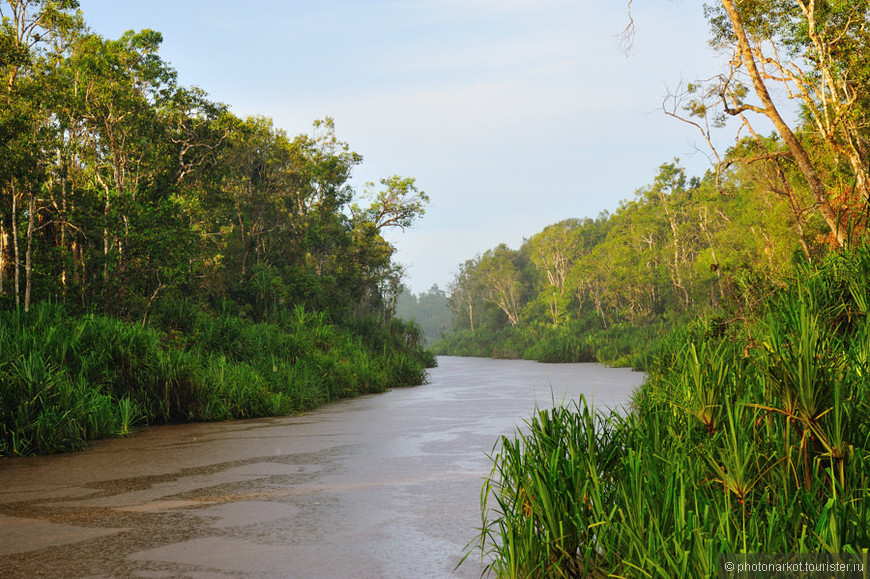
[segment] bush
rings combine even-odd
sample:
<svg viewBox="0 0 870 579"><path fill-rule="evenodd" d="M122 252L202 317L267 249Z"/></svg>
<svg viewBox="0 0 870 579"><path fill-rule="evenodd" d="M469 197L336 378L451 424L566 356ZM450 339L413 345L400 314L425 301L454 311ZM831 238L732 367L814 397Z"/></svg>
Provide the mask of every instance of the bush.
<svg viewBox="0 0 870 579"><path fill-rule="evenodd" d="M0 312L0 456L67 451L83 447L88 439L129 434L136 426L195 420L218 420L287 414L307 410L340 398L423 383L426 379L425 367L434 366L434 357L420 346L418 329L402 323L376 324L364 321L343 326L332 325L325 314L295 309L274 312L272 323L255 323L230 315L210 316L185 301L162 306L151 328L96 314L70 318L60 305L38 304L27 314L17 310Z"/></svg>
<svg viewBox="0 0 870 579"><path fill-rule="evenodd" d="M664 339L650 362L647 380L632 401L630 414L595 414L582 401L574 407L537 412L524 432L502 439L494 454L494 467L482 494L483 526L476 548L491 559L490 568L503 577L653 576L660 577L715 577L720 555L728 553L866 553L870 546L870 435L868 305L870 301L870 248L834 255L815 268L805 266L791 285L760 304L755 318L723 326L722 318L694 321Z"/></svg>

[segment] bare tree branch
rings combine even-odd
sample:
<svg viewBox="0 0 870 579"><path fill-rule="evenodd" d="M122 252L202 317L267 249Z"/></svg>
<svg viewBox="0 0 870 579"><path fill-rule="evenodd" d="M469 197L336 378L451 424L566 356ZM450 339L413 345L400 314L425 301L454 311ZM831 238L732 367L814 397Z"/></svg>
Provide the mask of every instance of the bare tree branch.
<svg viewBox="0 0 870 579"><path fill-rule="evenodd" d="M627 0L627 7L628 23L622 32L617 35L617 41L620 49L627 58L629 56L633 47L633 43L636 30L635 23L631 11L631 7L633 0Z"/></svg>

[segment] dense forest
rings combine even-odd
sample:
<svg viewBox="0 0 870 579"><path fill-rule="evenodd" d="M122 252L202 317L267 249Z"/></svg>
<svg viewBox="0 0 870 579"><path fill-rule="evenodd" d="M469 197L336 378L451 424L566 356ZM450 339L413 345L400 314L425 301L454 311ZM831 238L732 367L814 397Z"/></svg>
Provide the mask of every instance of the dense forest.
<svg viewBox="0 0 870 579"><path fill-rule="evenodd" d="M171 65L160 57L161 34L152 30L131 31L114 40L91 32L75 0L8 0L0 3L0 317L0 456L78 448L89 438L127 432L132 425L169 421L218 419L294 412L342 396L421 382L434 359L422 349L417 328L392 318L403 272L393 261L394 248L381 234L389 227L409 227L424 213L428 198L411 177L389 176L356 192L348 181L362 157L339 139L332 118L314 121L311 133L290 136L265 117L238 118L199 88L181 86Z"/></svg>
<svg viewBox="0 0 870 579"><path fill-rule="evenodd" d="M822 219L812 211L812 203L798 187L793 169L783 162L781 175L760 165L737 163L717 175L712 169L703 177L689 177L677 160L662 164L652 183L638 190L632 199L623 201L613 214L603 213L596 218L566 219L530 236L517 250L502 244L464 262L449 287L449 306L454 314L453 331L435 344L436 350L447 353L504 357L523 357L545 361L597 361L643 365L638 346L692 315L727 310L729 318L748 315L766 288L780 286L797 265L819 259L831 249L832 239ZM742 142L731 154L749 152L756 143ZM777 139L769 138L763 144L778 151ZM791 199L782 192L787 185Z"/></svg>
<svg viewBox="0 0 870 579"><path fill-rule="evenodd" d="M864 3L822 2L741 2L706 5L712 47L732 57L727 68L707 80L688 83L664 99L663 111L701 137L712 165L705 175L689 176L676 158L662 163L657 174L611 214L560 221L531 236L517 250L501 244L460 264L448 289L450 309L455 313L453 332L434 346L441 353L528 358L546 361L589 361L644 364L643 346L682 319L718 311L729 320L745 317L768 289L782 287L799 264L816 262L833 250L864 242L870 190L867 129L870 116L870 69L866 60ZM723 151L714 143L731 127L736 139ZM785 121L785 115L798 107L795 121ZM775 129L765 135L762 126Z"/></svg>
<svg viewBox="0 0 870 579"><path fill-rule="evenodd" d="M452 330L454 316L449 307L447 293L435 284L428 290L415 295L406 287L402 286L396 302L395 315L400 318L412 321L419 327L425 343L429 345Z"/></svg>
<svg viewBox="0 0 870 579"><path fill-rule="evenodd" d="M580 400L563 407L538 410L515 435L502 437L493 450L493 470L481 493L483 523L477 543L467 554L480 554L500 577L658 577L769 576L864 576L855 563L870 564L870 252L867 235L870 192L870 1L723 0L705 4L711 46L728 57L723 69L666 97L664 112L703 136L713 165L704 176L688 176L676 159L661 164L658 174L612 214L558 222L529 237L518 250L501 244L463 263L448 290L455 328L434 346L441 352L560 361L601 361L643 366L648 376L625 409L603 412ZM727 150L718 150L714 136L733 126L735 138Z"/></svg>

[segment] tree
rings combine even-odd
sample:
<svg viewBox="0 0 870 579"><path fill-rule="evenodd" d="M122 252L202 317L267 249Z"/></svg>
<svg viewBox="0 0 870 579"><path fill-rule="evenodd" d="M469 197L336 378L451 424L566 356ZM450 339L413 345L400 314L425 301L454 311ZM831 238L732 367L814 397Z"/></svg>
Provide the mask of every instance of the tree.
<svg viewBox="0 0 870 579"><path fill-rule="evenodd" d="M520 270L514 262L517 252L510 249L503 243L495 248L487 251L483 254L477 267L478 282L481 288L484 301L494 304L506 315L510 324L515 327L519 322L522 286Z"/></svg>
<svg viewBox="0 0 870 579"><path fill-rule="evenodd" d="M52 100L50 77L52 62L47 47L59 45L64 37L81 26L80 20L71 12L79 5L73 0L11 0L0 4L0 65L5 79L0 120L0 188L9 196L10 220L8 229L12 235L12 260L5 258L9 248L4 239L0 247L0 292L2 292L5 264L11 261L14 267L14 291L16 304L21 304L19 236L19 202L26 198L27 226L26 230L24 310L29 310L32 294L34 233L46 224L38 224L42 209L40 196L49 172L41 152L49 147L53 129L49 104ZM0 234L6 231L4 215L0 214Z"/></svg>
<svg viewBox="0 0 870 579"><path fill-rule="evenodd" d="M426 339L427 343L430 343L451 329L453 315L448 306L448 296L437 284L433 284L428 291L415 295L403 287L397 301L396 314L400 318L413 321L418 324Z"/></svg>
<svg viewBox="0 0 870 579"><path fill-rule="evenodd" d="M870 34L866 24L870 5L867 1L765 0L723 0L705 9L713 31L712 44L718 48L730 50L732 55L728 69L709 83L694 83L689 87L686 111L689 115L706 119L712 116L721 124L715 109L721 108L725 115L736 117L754 133L746 113L760 114L772 123L784 145L783 151L760 153L755 160L773 161L787 155L796 166L812 198L814 208L823 219L837 244L845 243L849 226L855 225L870 197L870 167L866 162L868 154L867 128L870 117ZM783 103L774 99L777 92L800 104L802 116L797 123L788 123L783 114ZM824 170L824 164L848 166L850 183L845 185ZM757 100L751 103L751 92Z"/></svg>
<svg viewBox="0 0 870 579"><path fill-rule="evenodd" d="M540 271L544 272L547 282L545 298L553 325L558 325L564 314L566 297L565 286L568 275L579 251L578 242L576 231L579 226L579 220L569 219L547 227L539 233L531 237L528 242L532 262Z"/></svg>
<svg viewBox="0 0 870 579"><path fill-rule="evenodd" d="M774 136L765 138L753 133L752 137L741 139L728 153L727 159L721 166L722 171L733 165L740 165L748 178L747 186L755 186L766 196L775 196L787 202L802 250L808 261L814 257L810 247L811 242L809 238L811 227L806 216L812 212L813 203L795 183L794 166L788 158L779 154L782 150L782 142Z"/></svg>
<svg viewBox="0 0 870 579"><path fill-rule="evenodd" d="M416 187L414 178L404 178L397 176L381 179L380 184L385 188L377 193L373 193L374 183L367 183L364 197L373 198L372 203L364 210L355 204L352 208L354 219L360 223L365 224L379 231L385 228L396 227L403 230L411 225L425 214L426 205L430 202L427 194Z"/></svg>
<svg viewBox="0 0 870 579"><path fill-rule="evenodd" d="M391 317L403 272L392 260L395 249L382 235L389 227L408 228L424 213L428 198L412 178L394 176L381 181L383 188L366 208L357 209L349 179L362 157L337 138L332 118L315 121L312 133L291 137L263 116L240 120L197 88L179 87L174 69L160 57L161 34L153 30L129 31L114 41L90 32L85 26L75 0L0 0L0 295L28 309L33 300L53 299L79 310L95 310L144 323L163 296L192 296L202 305L212 302L226 312L234 300L239 312L262 320L288 304L329 312L335 319L358 314Z"/></svg>
<svg viewBox="0 0 870 579"><path fill-rule="evenodd" d="M685 224L687 217L681 206L687 201L687 180L684 169L676 164L680 161L676 158L674 163L666 163L662 164L652 186L644 192L648 201L660 207L663 212L670 230L670 249L666 264L675 290L682 294L682 305L684 310L688 310L691 300L685 277L685 271L690 263L690 251Z"/></svg>
<svg viewBox="0 0 870 579"><path fill-rule="evenodd" d="M448 305L456 316L455 320L458 322L467 320L469 329L474 332L475 328L475 312L479 299L477 276L477 269L480 262L480 255L473 259L467 260L459 266L459 270L448 286L449 296Z"/></svg>

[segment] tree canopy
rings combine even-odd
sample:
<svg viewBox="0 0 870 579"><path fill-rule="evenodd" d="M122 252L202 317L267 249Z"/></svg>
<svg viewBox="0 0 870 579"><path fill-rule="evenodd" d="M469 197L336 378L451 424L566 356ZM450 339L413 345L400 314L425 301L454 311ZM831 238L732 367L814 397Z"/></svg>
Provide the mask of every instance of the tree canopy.
<svg viewBox="0 0 870 579"><path fill-rule="evenodd" d="M113 41L89 31L73 0L10 0L0 3L0 71L3 79L0 112L0 298L28 309L34 301L52 300L82 311L95 309L131 320L145 320L164 297L192 296L204 305L220 309L231 303L242 315L261 320L277 307L299 305L330 312L337 317L364 314L389 314L402 272L392 260L395 248L381 235L386 227L407 228L423 215L429 198L410 177L389 176L359 194L349 182L362 157L339 138L333 118L315 120L310 132L292 137L266 117L238 118L198 88L180 86L174 68L160 56L161 34L151 30L129 31Z"/></svg>
<svg viewBox="0 0 870 579"><path fill-rule="evenodd" d="M661 164L658 174L613 213L594 220L569 219L544 228L515 249L499 246L464 263L450 287L457 331L492 333L519 326L526 344L540 339L542 328L552 333L568 324L562 343L598 328L661 323L676 316L709 311L726 304L735 319L758 302L759 288L779 286L797 262L816 261L830 249L865 242L870 199L870 34L867 27L870 5L866 2L803 0L724 0L705 4L711 46L730 58L707 79L692 81L664 99L664 113L693 125L709 145L713 162L706 175L688 176L677 160ZM732 145L720 151L713 131L736 123ZM759 131L759 116L774 127L770 135Z"/></svg>

